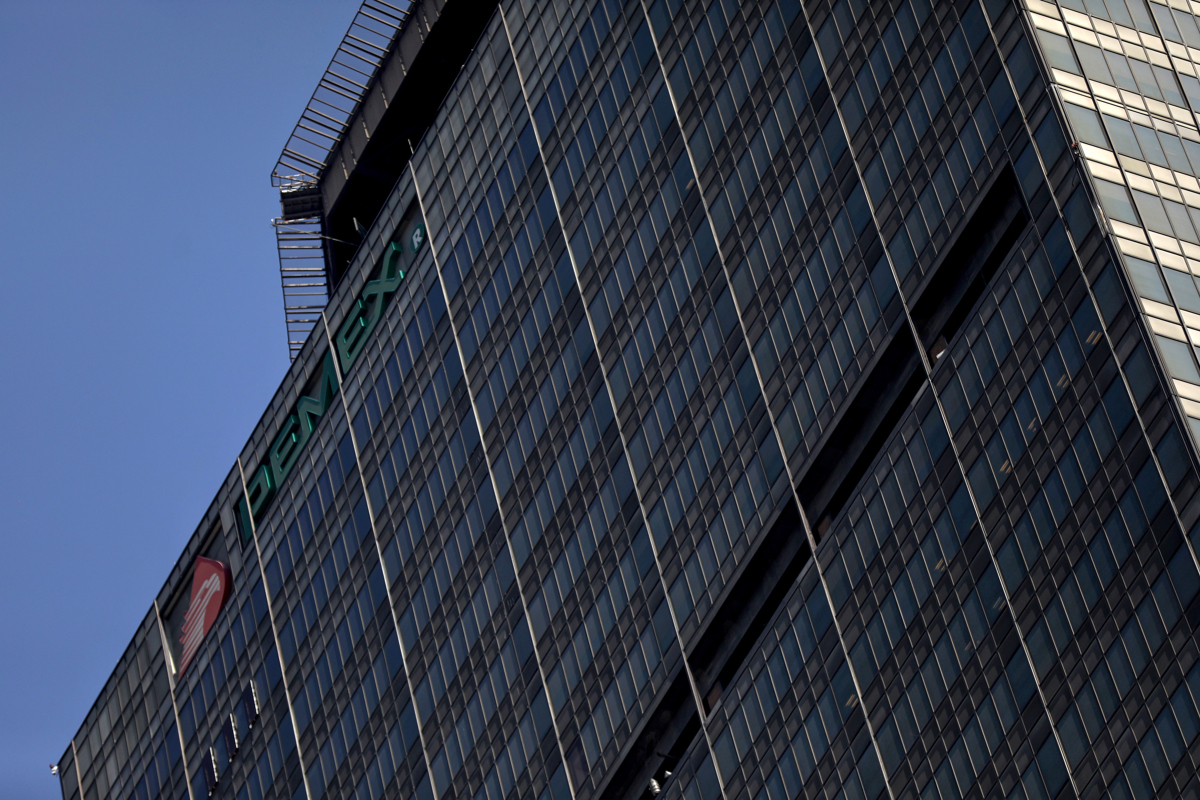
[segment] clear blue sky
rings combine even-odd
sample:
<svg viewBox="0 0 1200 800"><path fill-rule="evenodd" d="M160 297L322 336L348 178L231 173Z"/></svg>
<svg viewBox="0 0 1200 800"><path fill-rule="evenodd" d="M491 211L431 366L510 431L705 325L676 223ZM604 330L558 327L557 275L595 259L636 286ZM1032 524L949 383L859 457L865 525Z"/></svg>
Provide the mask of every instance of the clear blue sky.
<svg viewBox="0 0 1200 800"><path fill-rule="evenodd" d="M47 766L64 751L288 366L271 217L279 207L268 177L280 150L357 8L355 0L75 3L0 0L0 407L0 800L60 797Z"/></svg>

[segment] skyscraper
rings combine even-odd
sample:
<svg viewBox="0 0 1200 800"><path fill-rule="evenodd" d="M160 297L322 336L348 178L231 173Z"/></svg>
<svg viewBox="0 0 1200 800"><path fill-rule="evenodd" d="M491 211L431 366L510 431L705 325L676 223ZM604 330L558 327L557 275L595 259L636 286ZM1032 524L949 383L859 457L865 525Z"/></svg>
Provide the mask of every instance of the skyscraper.
<svg viewBox="0 0 1200 800"><path fill-rule="evenodd" d="M279 162L281 254L306 240L321 311L288 316L304 337L287 375L59 766L64 798L577 798L1125 798L1200 794L1199 570L1200 303L1199 5L1131 0L958 0L521 2L395 6L367 0Z"/></svg>

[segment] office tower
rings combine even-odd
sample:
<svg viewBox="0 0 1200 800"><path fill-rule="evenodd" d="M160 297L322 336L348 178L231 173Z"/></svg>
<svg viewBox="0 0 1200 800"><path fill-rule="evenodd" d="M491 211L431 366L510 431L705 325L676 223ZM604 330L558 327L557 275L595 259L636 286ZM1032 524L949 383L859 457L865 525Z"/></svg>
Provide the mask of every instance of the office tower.
<svg viewBox="0 0 1200 800"><path fill-rule="evenodd" d="M768 1L607 0L395 7L368 0L281 158L282 235L305 230L327 298L275 396L60 764L64 798L605 798L1140 798L1200 793L1197 565L1200 303L1199 5L1132 0Z"/></svg>

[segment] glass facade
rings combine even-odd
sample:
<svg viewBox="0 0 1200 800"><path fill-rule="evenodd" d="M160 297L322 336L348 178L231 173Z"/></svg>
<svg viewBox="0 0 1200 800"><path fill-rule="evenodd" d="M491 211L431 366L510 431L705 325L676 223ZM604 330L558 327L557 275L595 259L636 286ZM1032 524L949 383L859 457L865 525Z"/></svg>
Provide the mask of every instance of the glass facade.
<svg viewBox="0 0 1200 800"><path fill-rule="evenodd" d="M59 765L64 800L190 798L498 800L878 798L1150 798L1200 794L1200 459L1200 5L1183 0L880 0L504 0L497 5L315 328ZM232 589L192 661L177 669L197 555L228 565Z"/></svg>

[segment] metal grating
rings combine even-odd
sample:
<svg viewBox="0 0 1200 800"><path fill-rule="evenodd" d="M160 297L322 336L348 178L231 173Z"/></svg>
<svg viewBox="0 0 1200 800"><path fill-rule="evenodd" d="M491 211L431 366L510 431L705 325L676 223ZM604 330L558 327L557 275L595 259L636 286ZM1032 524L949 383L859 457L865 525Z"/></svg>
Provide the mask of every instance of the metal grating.
<svg viewBox="0 0 1200 800"><path fill-rule="evenodd" d="M272 175L273 186L290 187L319 180L328 162L329 155L345 133L366 92L413 7L411 1L394 4L377 0L365 0L359 10L287 142Z"/></svg>
<svg viewBox="0 0 1200 800"><path fill-rule="evenodd" d="M328 300L329 285L325 259L322 210L319 183L330 156L346 132L367 91L409 15L412 2L390 3L379 0L364 0L288 140L273 171L272 184L281 190L282 216L271 221L276 232L290 358L295 360Z"/></svg>
<svg viewBox="0 0 1200 800"><path fill-rule="evenodd" d="M325 266L321 216L317 215L295 219L278 218L273 220L277 241L290 360L296 358L309 334L321 317L321 313L328 301L328 285Z"/></svg>

